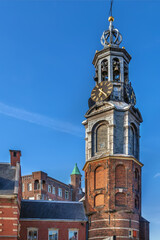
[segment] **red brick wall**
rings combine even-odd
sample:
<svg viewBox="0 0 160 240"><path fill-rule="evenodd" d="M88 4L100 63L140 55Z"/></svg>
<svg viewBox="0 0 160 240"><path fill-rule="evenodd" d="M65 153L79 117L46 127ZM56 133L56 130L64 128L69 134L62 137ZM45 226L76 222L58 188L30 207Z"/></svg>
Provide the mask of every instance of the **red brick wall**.
<svg viewBox="0 0 160 240"><path fill-rule="evenodd" d="M86 192L86 199L85 204L86 208L86 212L89 217L90 226L89 227L89 238L96 237L108 236L112 236L116 235L118 240L122 239L122 235L127 239L126 237L129 236L129 230L137 230L137 240L139 236L139 220L141 212L141 167L135 162L131 158L123 159L118 159L107 157L109 158L92 161L85 166L85 181L87 185ZM138 169L139 175L138 183L139 185L139 189L137 189L137 179L135 179L135 169ZM135 209L135 199L137 195L139 199L139 209ZM100 183L95 185L95 181L99 181L106 183L104 185ZM98 173L99 178L96 177L96 173L97 169L101 169ZM97 189L96 186L102 187ZM103 174L101 171L103 168ZM118 238L119 235L121 238Z"/></svg>
<svg viewBox="0 0 160 240"><path fill-rule="evenodd" d="M16 198L14 199L1 198L0 201L0 235L3 236L15 236L14 240L17 239L18 235L19 214L19 208L18 203ZM5 237L5 240L10 240L13 238L7 237ZM4 238L0 238L1 239L3 239ZM2 218L4 219L1 219Z"/></svg>
<svg viewBox="0 0 160 240"><path fill-rule="evenodd" d="M78 229L78 240L86 240L86 223L84 222L63 222L45 221L22 221L24 220L20 221L21 225L20 239L23 240L27 240L27 228L31 228L30 227L34 228L38 228L38 240L48 240L48 229L51 228L58 229L58 239L63 240L68 240L68 230L71 229Z"/></svg>
<svg viewBox="0 0 160 240"><path fill-rule="evenodd" d="M22 183L24 187L24 192L22 192L22 195L23 199L28 199L33 196L36 201L38 198L38 194L40 197L40 199L48 200L49 199L56 200L60 200L71 201L72 197L71 190L70 186L62 183L52 178L48 177L46 173L40 171L38 172L33 172L32 175L22 176ZM35 180L38 180L40 184L43 181L45 181L45 183L43 186L43 188L37 189L35 189ZM55 188L55 194L48 192L48 185L54 186ZM62 197L58 196L58 188L62 188ZM28 184L31 183L32 185L32 191L28 191ZM69 199L66 199L65 196L65 191L68 191L69 193Z"/></svg>

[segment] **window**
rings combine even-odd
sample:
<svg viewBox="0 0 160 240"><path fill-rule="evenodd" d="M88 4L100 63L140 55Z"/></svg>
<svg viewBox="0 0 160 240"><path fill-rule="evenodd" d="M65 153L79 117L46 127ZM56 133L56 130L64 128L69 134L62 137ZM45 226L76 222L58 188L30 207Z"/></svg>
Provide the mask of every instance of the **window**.
<svg viewBox="0 0 160 240"><path fill-rule="evenodd" d="M34 189L36 190L40 189L40 185L39 180L35 180L34 185Z"/></svg>
<svg viewBox="0 0 160 240"><path fill-rule="evenodd" d="M28 199L30 200L34 200L34 197L29 197Z"/></svg>
<svg viewBox="0 0 160 240"><path fill-rule="evenodd" d="M120 63L118 58L114 58L113 61L113 80L117 82L121 81L120 80Z"/></svg>
<svg viewBox="0 0 160 240"><path fill-rule="evenodd" d="M104 151L108 151L109 149L109 140L108 123L105 121L101 122L100 122L94 125L96 126L93 127L92 134L92 156L93 156L97 153L103 152Z"/></svg>
<svg viewBox="0 0 160 240"><path fill-rule="evenodd" d="M76 229L70 229L69 232L69 240L78 240L78 230Z"/></svg>
<svg viewBox="0 0 160 240"><path fill-rule="evenodd" d="M38 230L33 228L30 228L28 229L27 240L38 240Z"/></svg>
<svg viewBox="0 0 160 240"><path fill-rule="evenodd" d="M32 191L32 183L28 183L28 191Z"/></svg>
<svg viewBox="0 0 160 240"><path fill-rule="evenodd" d="M54 195L55 193L55 187L53 185L52 192Z"/></svg>
<svg viewBox="0 0 160 240"><path fill-rule="evenodd" d="M58 230L56 229L49 229L48 232L48 240L58 240Z"/></svg>
<svg viewBox="0 0 160 240"><path fill-rule="evenodd" d="M67 191L65 191L65 199L69 199L69 192Z"/></svg>
<svg viewBox="0 0 160 240"><path fill-rule="evenodd" d="M13 155L15 158L17 154L14 150Z"/></svg>
<svg viewBox="0 0 160 240"><path fill-rule="evenodd" d="M51 193L51 185L48 185L48 192Z"/></svg>
<svg viewBox="0 0 160 240"><path fill-rule="evenodd" d="M23 193L25 189L24 188L24 182L22 185L22 191Z"/></svg>
<svg viewBox="0 0 160 240"><path fill-rule="evenodd" d="M62 189L60 188L58 188L58 196L62 197Z"/></svg>

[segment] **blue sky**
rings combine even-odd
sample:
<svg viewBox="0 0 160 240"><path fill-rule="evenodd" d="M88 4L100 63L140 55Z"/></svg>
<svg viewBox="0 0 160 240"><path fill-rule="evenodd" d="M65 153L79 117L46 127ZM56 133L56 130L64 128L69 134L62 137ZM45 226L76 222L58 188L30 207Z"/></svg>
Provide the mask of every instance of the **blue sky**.
<svg viewBox="0 0 160 240"><path fill-rule="evenodd" d="M81 171L85 162L84 127L80 124L84 119L84 115L88 108L87 102L94 84L93 78L94 72L92 61L96 50L102 49L100 42L101 33L108 28L109 1L73 0L75 1L29 0L0 0L0 7L0 162L9 161L9 149L20 149L22 153L22 173L27 174L39 170L45 171L51 176L65 182L69 182L71 172L76 161ZM159 24L160 1L130 0L116 0L113 7L113 14L115 18L114 26L119 29L124 38L122 44L131 55L132 59L130 63L130 76L137 98L137 106L141 111L144 121L141 127L141 160L144 164L142 179L142 208L143 216L151 222L151 240L157 240L159 235L160 221L160 121L160 84L159 75L160 37Z"/></svg>

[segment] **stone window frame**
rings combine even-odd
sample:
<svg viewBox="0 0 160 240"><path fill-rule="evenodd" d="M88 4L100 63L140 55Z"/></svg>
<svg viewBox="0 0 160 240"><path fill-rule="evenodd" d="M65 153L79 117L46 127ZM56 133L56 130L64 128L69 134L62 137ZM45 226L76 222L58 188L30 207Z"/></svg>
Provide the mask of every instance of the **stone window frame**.
<svg viewBox="0 0 160 240"><path fill-rule="evenodd" d="M79 230L80 229L74 228L69 228L68 231L68 239L70 240L69 235L70 232L77 232L77 239L75 240L78 240Z"/></svg>
<svg viewBox="0 0 160 240"><path fill-rule="evenodd" d="M51 193L52 193L52 187L49 183L48 185L48 192Z"/></svg>
<svg viewBox="0 0 160 240"><path fill-rule="evenodd" d="M59 230L58 228L48 228L48 240L50 240L49 237L49 231L53 231L57 232L57 240L58 240Z"/></svg>
<svg viewBox="0 0 160 240"><path fill-rule="evenodd" d="M68 201L69 197L69 191L67 190L65 190L65 199L67 199Z"/></svg>
<svg viewBox="0 0 160 240"><path fill-rule="evenodd" d="M25 185L26 184L22 183L22 193L25 192Z"/></svg>
<svg viewBox="0 0 160 240"><path fill-rule="evenodd" d="M32 183L30 183L32 182L28 183L28 191L32 191Z"/></svg>
<svg viewBox="0 0 160 240"><path fill-rule="evenodd" d="M62 194L63 196L62 192L62 188L58 187L58 196L62 198Z"/></svg>
<svg viewBox="0 0 160 240"><path fill-rule="evenodd" d="M138 130L139 130L135 123L133 122L131 122L130 125L130 146L131 146L133 147L133 151L131 147L130 151L131 155L132 155L136 158L138 159L139 147L139 137ZM131 130L133 134L133 141L131 144Z"/></svg>
<svg viewBox="0 0 160 240"><path fill-rule="evenodd" d="M52 186L52 194L56 195L54 194L56 194L56 190L55 186Z"/></svg>
<svg viewBox="0 0 160 240"><path fill-rule="evenodd" d="M37 233L37 239L36 240L38 240L38 228L34 227L28 227L27 230L27 240L34 240L36 239L34 238L30 239L29 236L29 231L36 231Z"/></svg>
<svg viewBox="0 0 160 240"><path fill-rule="evenodd" d="M93 125L92 129L91 133L92 131L92 156L94 156L98 154L103 152L105 150L99 151L97 151L97 131L100 126L105 125L107 126L107 149L106 147L105 151L109 151L109 142L110 138L109 133L109 122L106 120L102 120L97 122Z"/></svg>

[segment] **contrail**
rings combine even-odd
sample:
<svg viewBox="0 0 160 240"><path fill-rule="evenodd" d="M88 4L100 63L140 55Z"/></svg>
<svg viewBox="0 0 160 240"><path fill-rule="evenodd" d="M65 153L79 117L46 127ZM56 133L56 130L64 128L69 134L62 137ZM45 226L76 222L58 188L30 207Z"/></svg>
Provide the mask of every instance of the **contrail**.
<svg viewBox="0 0 160 240"><path fill-rule="evenodd" d="M29 112L23 109L15 108L17 107L12 107L1 102L0 103L0 114L2 114L11 117L21 120L38 125L45 127L51 128L53 130L61 132L70 134L81 137L83 136L83 131L81 126L79 126L79 127L71 123L55 119L51 118L48 117L40 114Z"/></svg>

